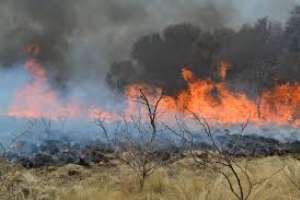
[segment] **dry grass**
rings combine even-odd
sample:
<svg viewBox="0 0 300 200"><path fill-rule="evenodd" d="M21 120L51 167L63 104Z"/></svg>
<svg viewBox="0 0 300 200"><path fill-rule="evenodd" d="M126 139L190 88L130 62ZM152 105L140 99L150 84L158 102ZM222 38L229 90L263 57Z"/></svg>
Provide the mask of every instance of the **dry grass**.
<svg viewBox="0 0 300 200"><path fill-rule="evenodd" d="M112 168L99 167L85 168L74 165L68 165L61 167L50 167L46 169L31 170L27 170L20 167L2 163L1 168L6 170L6 175L2 176L1 191L0 199L15 199L62 200L206 200L215 200L234 199L224 179L214 172L192 166L188 160L183 160L168 167L160 168L152 175L147 179L145 187L142 192L138 192L138 185L134 176L130 170L124 166L120 166ZM282 199L293 200L300 199L300 171L300 163L297 159L290 157L278 158L280 157L270 157L248 161L248 168L249 172L257 184L252 194L250 199L271 200ZM245 165L245 160L241 160L240 163ZM291 177L294 183L291 182Z"/></svg>

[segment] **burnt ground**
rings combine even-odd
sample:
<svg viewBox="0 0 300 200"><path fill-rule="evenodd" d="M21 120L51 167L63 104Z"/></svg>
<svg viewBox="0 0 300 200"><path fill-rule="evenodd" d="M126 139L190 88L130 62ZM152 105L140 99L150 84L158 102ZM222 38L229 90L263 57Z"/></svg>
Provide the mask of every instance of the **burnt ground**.
<svg viewBox="0 0 300 200"><path fill-rule="evenodd" d="M94 164L113 165L116 156L115 152L119 150L100 141L91 141L84 144L70 140L56 140L54 139L41 141L38 145L27 141L18 141L12 149L3 153L2 157L5 160L20 164L27 168L36 168L48 166L61 166L67 164L75 164L88 167ZM226 153L230 154L237 157L264 157L277 155L300 154L300 142L296 141L288 143L284 143L274 139L251 135L244 136L234 135L226 135L222 136L217 136L216 140ZM185 148L172 144L164 144L164 146L160 147L153 151L153 155L165 162L176 160L185 156L186 146ZM194 144L194 148L200 151L215 150L211 144L199 141Z"/></svg>

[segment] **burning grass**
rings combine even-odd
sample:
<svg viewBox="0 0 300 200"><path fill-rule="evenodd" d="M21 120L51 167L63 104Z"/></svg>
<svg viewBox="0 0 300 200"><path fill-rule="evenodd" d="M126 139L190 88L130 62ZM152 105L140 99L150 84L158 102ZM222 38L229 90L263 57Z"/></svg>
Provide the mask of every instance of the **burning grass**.
<svg viewBox="0 0 300 200"><path fill-rule="evenodd" d="M136 179L128 167L120 164L114 167L107 167L96 165L89 168L71 164L59 167L51 167L35 169L26 169L19 166L7 163L1 163L1 170L3 173L1 181L1 199L37 199L92 200L110 199L113 200L140 200L144 199L161 200L173 199L177 200L216 199L236 199L229 191L228 186L223 177L218 174L203 168L192 165L192 159L185 158L169 166L160 167L152 175L147 178L144 189L139 191ZM300 182L300 163L297 158L290 156L283 157L273 156L275 157L256 158L246 162L246 158L238 161L241 164L248 164L248 170L252 177L257 183L249 199L300 199L300 190L297 186Z"/></svg>

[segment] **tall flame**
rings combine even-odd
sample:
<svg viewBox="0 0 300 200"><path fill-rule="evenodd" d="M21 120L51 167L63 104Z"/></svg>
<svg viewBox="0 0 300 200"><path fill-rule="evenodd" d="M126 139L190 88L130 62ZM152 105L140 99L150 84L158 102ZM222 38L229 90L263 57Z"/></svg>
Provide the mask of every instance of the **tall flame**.
<svg viewBox="0 0 300 200"><path fill-rule="evenodd" d="M225 81L225 80L227 76L227 71L229 67L229 64L227 62L221 61L219 71L219 75L222 80Z"/></svg>
<svg viewBox="0 0 300 200"><path fill-rule="evenodd" d="M267 123L300 127L300 84L288 84L280 85L271 90L265 90L258 97L259 101L250 99L246 94L234 92L227 88L224 82L226 78L229 64L221 61L219 69L219 76L223 81L216 83L210 80L203 80L199 79L187 68L182 68L182 76L188 84L188 88L175 97L164 97L160 104L160 108L168 113L166 119L169 120L171 113L180 113L184 114L188 111L196 113L212 121L222 124L235 124L244 122L249 119L252 123L259 125ZM75 100L70 100L67 102L62 102L60 97L52 88L48 86L47 74L42 65L34 58L29 58L25 64L25 68L32 76L32 80L17 92L15 99L10 106L7 114L14 117L37 118L46 117L54 119L64 116L76 118L82 117L90 119L99 118L104 118L108 120L112 120L116 119L117 113L105 112L98 106L86 106L82 102ZM140 95L140 89L147 93L150 99L155 100L161 91L160 87L150 91L150 86L134 84L128 87L126 92L127 100L127 108L124 109L126 119L130 119L130 114L135 112L139 109L136 105L136 101L132 101L131 97ZM23 50L34 56L40 52L40 48L36 45L30 45Z"/></svg>
<svg viewBox="0 0 300 200"><path fill-rule="evenodd" d="M14 117L21 118L42 118L59 119L63 117L75 118L79 118L84 117L84 118L93 119L99 117L101 112L101 117L105 116L111 119L110 113L102 111L102 109L98 107L92 106L86 106L81 102L74 99L69 100L66 102L62 101L56 91L49 86L47 77L47 73L41 64L34 57L38 55L41 51L40 47L36 44L31 44L23 48L23 52L30 57L23 66L31 74L32 80L26 85L17 92L14 100L10 106L7 115Z"/></svg>
<svg viewBox="0 0 300 200"><path fill-rule="evenodd" d="M222 123L227 124L240 123L248 119L257 124L273 123L281 125L287 124L291 124L296 126L300 126L300 85L293 85L287 84L278 86L270 91L265 90L259 97L256 97L261 99L259 107L256 101L250 99L244 94L231 92L225 85L224 83L214 83L209 81L197 80L187 82L190 85L188 90L181 93L176 100L177 104L180 107L186 106L191 111L198 113L207 118ZM227 65L221 65L220 75L224 80L226 77L226 73Z"/></svg>
<svg viewBox="0 0 300 200"><path fill-rule="evenodd" d="M195 78L195 75L191 71L186 68L182 68L182 77L188 82L188 89L183 91L176 97L167 97L162 100L161 107L170 112L182 112L187 111L196 113L213 122L226 125L244 123L246 120L257 125L273 124L280 125L289 125L297 127L300 127L300 85L294 85L288 84L280 85L269 91L266 90L256 98L260 98L259 105L257 101L250 99L246 94L230 91L223 82L219 83L215 83L209 80L202 80ZM224 80L226 77L226 72L228 68L227 64L223 63L220 67L220 77ZM139 87L135 86L130 86L128 90L131 93Z"/></svg>
<svg viewBox="0 0 300 200"><path fill-rule="evenodd" d="M255 117L255 104L247 98L245 94L234 93L227 89L224 83L213 83L212 81L195 79L197 80L188 81L188 90L180 93L175 101L178 107L182 109L186 109L192 112L198 113L206 118L217 122L226 124L231 123L240 123L245 121L245 119Z"/></svg>
<svg viewBox="0 0 300 200"><path fill-rule="evenodd" d="M55 118L65 115L72 117L79 116L80 112L79 105L72 103L67 105L63 105L60 101L58 96L56 92L49 87L47 83L47 76L46 72L36 59L30 58L25 64L25 69L32 75L32 79L30 83L26 85L17 92L15 99L9 109L8 115L16 117L38 118L43 117Z"/></svg>

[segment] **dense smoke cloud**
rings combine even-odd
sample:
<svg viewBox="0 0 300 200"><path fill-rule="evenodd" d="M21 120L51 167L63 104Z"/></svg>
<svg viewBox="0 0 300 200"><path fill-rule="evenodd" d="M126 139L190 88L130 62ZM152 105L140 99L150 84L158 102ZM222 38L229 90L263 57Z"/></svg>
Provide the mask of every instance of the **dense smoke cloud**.
<svg viewBox="0 0 300 200"><path fill-rule="evenodd" d="M10 67L19 62L23 62L27 55L22 50L25 46L33 43L40 46L41 52L37 57L45 66L53 83L60 86L70 82L94 79L103 79L111 64L115 61L124 59L129 57L131 46L141 36L162 30L168 25L186 22L190 22L206 30L210 30L224 26L237 27L246 22L253 22L256 14L260 16L270 15L277 20L284 20L296 2L292 0L286 1L257 1L211 0L193 0L189 1L177 0L161 0L145 1L119 0L107 1L89 0L85 1L69 0L60 1L56 0L47 1L33 0L0 0L0 42L1 46L0 53L0 62L3 67Z"/></svg>
<svg viewBox="0 0 300 200"><path fill-rule="evenodd" d="M188 21L190 21L208 29L212 29L227 23L237 14L229 0L227 3L220 3L216 1L192 1L186 2L179 0L155 1L132 1L128 0L100 1L89 0L85 4L80 6L78 13L78 30L75 35L72 49L77 52L72 54L75 58L74 65L79 69L75 72L86 71L81 73L80 79L88 71L90 76L99 76L104 77L111 63L124 58L128 58L132 44L140 37L146 34L158 31L171 24Z"/></svg>
<svg viewBox="0 0 300 200"><path fill-rule="evenodd" d="M63 83L68 77L68 72L71 70L67 60L69 47L67 38L74 31L75 25L75 15L72 1L66 1L62 2L57 0L51 1L44 1L32 0L18 1L14 0L12 1L1 1L1 7L4 11L2 20L4 24L2 25L0 41L1 41L0 61L2 65L6 67L14 64L17 62L23 62L24 60L29 54L34 53L38 60L43 63L48 70L50 76L54 83ZM37 49L33 52L29 52L25 50L31 46Z"/></svg>

